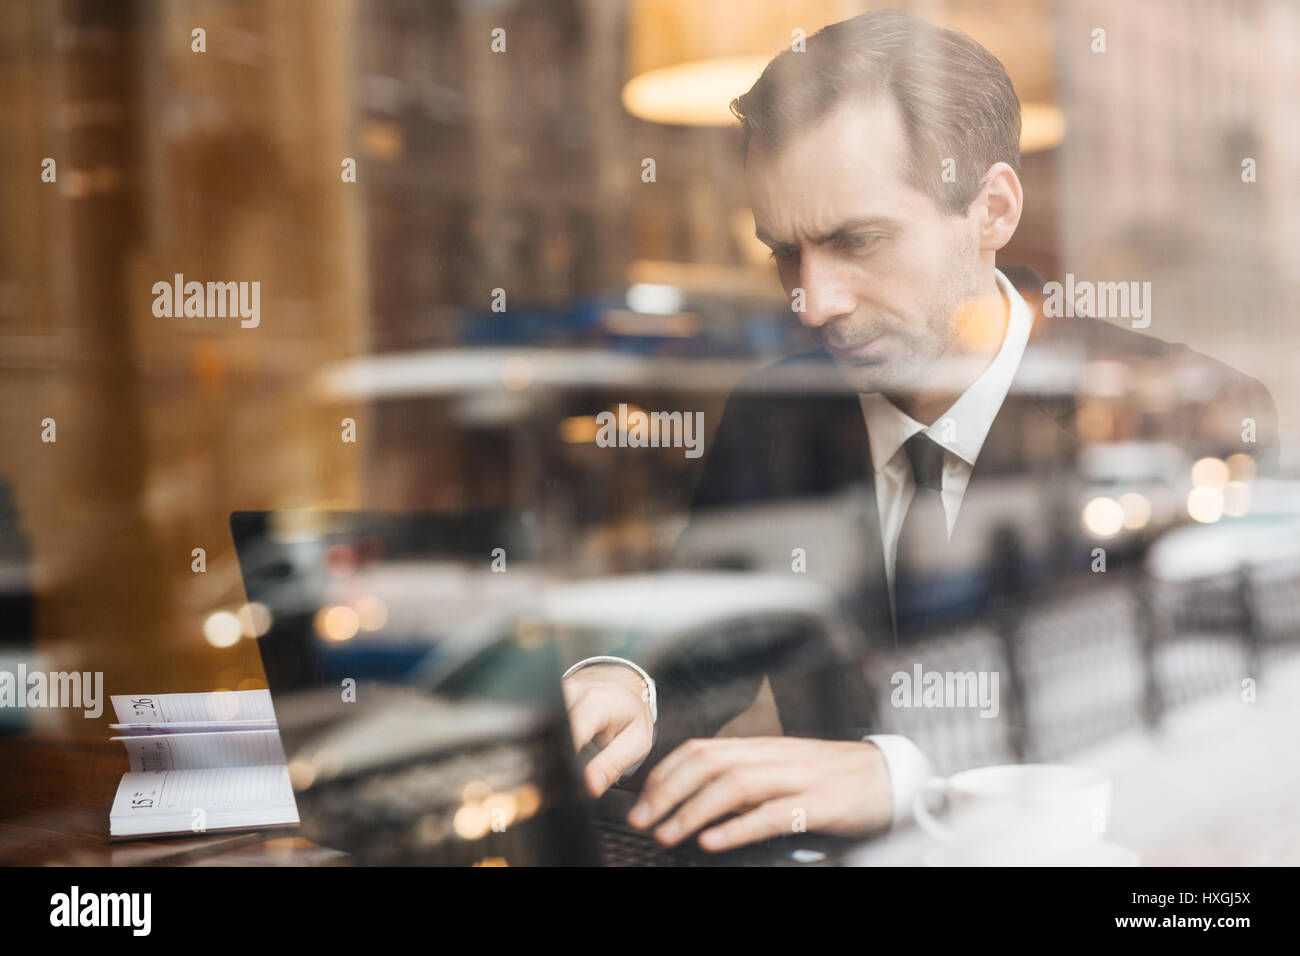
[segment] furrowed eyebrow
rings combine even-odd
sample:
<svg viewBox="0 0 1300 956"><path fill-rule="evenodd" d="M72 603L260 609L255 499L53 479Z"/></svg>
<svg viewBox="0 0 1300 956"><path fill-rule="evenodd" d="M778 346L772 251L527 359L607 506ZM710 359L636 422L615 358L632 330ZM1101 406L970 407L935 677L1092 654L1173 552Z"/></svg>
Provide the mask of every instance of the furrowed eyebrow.
<svg viewBox="0 0 1300 956"><path fill-rule="evenodd" d="M897 219L881 216L874 216L847 220L839 224L829 232L812 240L814 245L821 245L842 237L847 234L865 229L895 229L900 225ZM755 235L762 242L770 247L787 247L794 244L773 238L761 228L756 230Z"/></svg>

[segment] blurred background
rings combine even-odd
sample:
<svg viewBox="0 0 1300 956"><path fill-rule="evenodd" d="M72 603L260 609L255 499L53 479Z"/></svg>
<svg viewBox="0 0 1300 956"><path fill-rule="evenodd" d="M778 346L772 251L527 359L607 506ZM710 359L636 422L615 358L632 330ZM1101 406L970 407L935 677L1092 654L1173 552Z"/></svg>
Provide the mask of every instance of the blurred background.
<svg viewBox="0 0 1300 956"><path fill-rule="evenodd" d="M728 104L793 37L874 7L854 0L405 0L359 2L9 0L0 14L0 370L0 560L5 601L0 656L104 673L107 694L265 687L228 522L231 511L336 508L511 511L528 527L547 577L573 579L656 571L667 561L702 463L675 449L599 450L595 415L618 406L702 410L710 434L731 388L746 372L807 345L752 228ZM1031 266L1044 276L1152 282L1152 335L1205 352L1264 382L1278 406L1284 476L1298 474L1300 347L1300 13L1289 0L1002 1L898 4L973 36L1005 62L1024 106L1025 219L998 263ZM1113 381L1100 388L1081 429L1098 448L1090 480L1112 504L1156 482L1173 502L1159 532L1245 517L1248 505L1186 509L1187 489L1249 480L1248 463L1131 465L1143 418L1113 412L1137 395L1168 410L1182 396L1153 382ZM155 318L152 285L179 273L198 281L261 281L261 325L244 330L235 319ZM400 596L320 620L321 636L341 642L385 627ZM1083 540L1142 531L1151 516L1130 503L1073 525ZM102 737L101 724L55 710L27 716ZM56 420L57 442L42 441L45 418ZM1243 182L1243 159L1256 161L1256 181ZM655 159L655 182L642 181L644 158ZM342 441L345 418L355 421L355 442Z"/></svg>

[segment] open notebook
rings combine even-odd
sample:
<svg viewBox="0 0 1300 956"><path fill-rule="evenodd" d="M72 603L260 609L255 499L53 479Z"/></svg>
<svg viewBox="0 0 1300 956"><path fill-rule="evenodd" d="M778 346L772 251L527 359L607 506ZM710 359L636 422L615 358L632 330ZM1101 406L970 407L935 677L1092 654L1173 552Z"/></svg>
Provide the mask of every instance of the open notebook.
<svg viewBox="0 0 1300 956"><path fill-rule="evenodd" d="M299 819L269 692L264 690L230 692L111 696L118 722L112 725L128 754L131 770L122 777L110 813L110 837L115 839L297 825Z"/></svg>

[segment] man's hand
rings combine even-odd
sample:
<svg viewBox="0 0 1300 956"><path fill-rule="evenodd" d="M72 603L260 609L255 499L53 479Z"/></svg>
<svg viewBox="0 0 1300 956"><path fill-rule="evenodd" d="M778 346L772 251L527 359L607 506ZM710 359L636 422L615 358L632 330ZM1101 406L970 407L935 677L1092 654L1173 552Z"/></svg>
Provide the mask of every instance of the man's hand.
<svg viewBox="0 0 1300 956"><path fill-rule="evenodd" d="M740 814L704 830L698 841L704 850L718 851L801 830L856 837L888 826L893 812L888 770L882 752L871 742L818 740L784 737L694 739L686 742L667 756L652 770L627 822L643 830L659 822L653 833L661 843L672 846L727 814Z"/></svg>
<svg viewBox="0 0 1300 956"><path fill-rule="evenodd" d="M620 664L604 663L583 667L564 680L563 688L576 750L580 750L593 740L601 749L584 770L584 779L590 794L598 797L626 771L644 759L651 749L653 738L653 718L644 682L636 671Z"/></svg>

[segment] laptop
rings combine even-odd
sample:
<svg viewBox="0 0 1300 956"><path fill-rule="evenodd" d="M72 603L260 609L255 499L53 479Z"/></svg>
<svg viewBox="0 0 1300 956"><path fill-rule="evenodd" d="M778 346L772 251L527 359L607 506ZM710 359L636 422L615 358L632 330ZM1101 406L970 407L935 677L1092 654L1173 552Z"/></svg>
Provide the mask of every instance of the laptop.
<svg viewBox="0 0 1300 956"><path fill-rule="evenodd" d="M574 754L560 678L564 666L540 609L546 581L533 528L525 515L508 512L417 512L241 511L231 515L231 528L248 600L265 624L258 641L305 834L317 843L346 851L362 864L651 866L834 865L851 843L815 834L795 834L732 851L709 854L693 843L669 849L624 822L637 793L615 786L597 801L589 797L580 778L584 755Z"/></svg>

